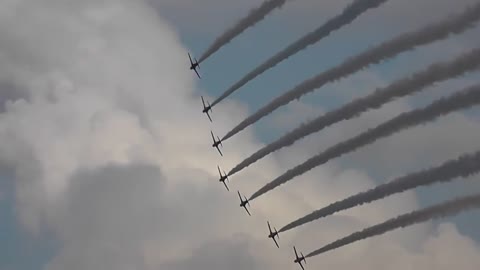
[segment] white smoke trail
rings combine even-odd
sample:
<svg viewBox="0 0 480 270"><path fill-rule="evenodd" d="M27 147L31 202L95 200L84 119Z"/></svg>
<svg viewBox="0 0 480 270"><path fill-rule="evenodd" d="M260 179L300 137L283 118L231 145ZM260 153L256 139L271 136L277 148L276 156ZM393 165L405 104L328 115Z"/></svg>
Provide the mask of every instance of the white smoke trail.
<svg viewBox="0 0 480 270"><path fill-rule="evenodd" d="M442 98L434 102L427 107L403 113L392 119L380 125L346 141L339 143L299 165L289 170L266 185L253 194L249 199L252 200L304 173L314 168L327 162L332 159L353 151L359 148L372 143L381 138L389 136L401 130L433 120L438 117L460 109L471 107L480 103L480 85L475 85L451 96Z"/></svg>
<svg viewBox="0 0 480 270"><path fill-rule="evenodd" d="M379 6L388 0L356 0L345 8L342 13L331 19L320 27L304 36L276 54L272 57L250 72L224 92L221 96L216 99L211 105L214 106L237 90L244 85L266 71L300 51L328 36L334 31L354 21L355 19L368 10Z"/></svg>
<svg viewBox="0 0 480 270"><path fill-rule="evenodd" d="M418 172L412 173L394 180L388 183L383 184L364 192L359 193L339 201L333 203L321 209L315 211L288 224L281 228L278 232L284 232L313 221L333 214L337 212L352 208L367 203L384 198L393 194L403 192L417 187L430 185L443 182L451 181L458 177L467 177L477 173L480 169L480 150L475 153L464 155L456 159L450 160L441 165Z"/></svg>
<svg viewBox="0 0 480 270"><path fill-rule="evenodd" d="M449 201L420 210L399 216L382 223L354 233L348 236L333 242L323 247L308 254L306 257L312 257L337 248L362 240L375 236L380 235L393 230L410 226L433 219L435 219L458 214L464 211L480 207L480 194L468 196Z"/></svg>
<svg viewBox="0 0 480 270"><path fill-rule="evenodd" d="M424 45L439 39L446 38L451 34L460 33L471 27L480 17L480 3L466 9L463 13L458 16L452 17L438 23L430 25L417 31L401 35L378 46L368 50L352 58L348 59L338 66L317 75L303 82L284 94L276 98L240 123L225 135L221 140L226 140L269 114L278 108L285 105L294 100L321 87L326 84L342 78L369 66L380 62L402 52L412 49L417 46Z"/></svg>
<svg viewBox="0 0 480 270"><path fill-rule="evenodd" d="M234 167L229 173L230 176L240 171L270 153L287 146L291 145L296 141L308 135L319 131L326 127L343 120L347 120L356 116L370 109L377 108L395 98L406 96L421 90L432 83L448 79L476 69L480 66L480 49L475 49L447 63L435 63L423 71L414 74L408 77L399 80L382 89L378 89L373 93L365 97L359 98L335 110L329 112L307 123L302 125L261 149Z"/></svg>
<svg viewBox="0 0 480 270"><path fill-rule="evenodd" d="M281 8L286 2L286 0L267 0L260 6L250 11L250 12L247 16L243 18L237 23L226 31L216 39L213 43L201 56L199 61L200 63L207 59L210 56L243 32L248 28L253 26L257 23L264 19L270 12L277 8Z"/></svg>

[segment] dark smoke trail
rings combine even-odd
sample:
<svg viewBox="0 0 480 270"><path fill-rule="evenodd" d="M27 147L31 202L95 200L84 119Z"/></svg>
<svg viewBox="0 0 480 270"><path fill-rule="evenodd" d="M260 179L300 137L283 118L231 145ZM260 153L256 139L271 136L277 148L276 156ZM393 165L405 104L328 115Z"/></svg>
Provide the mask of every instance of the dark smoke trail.
<svg viewBox="0 0 480 270"><path fill-rule="evenodd" d="M326 22L326 23L314 31L309 33L303 37L276 54L249 73L228 89L218 98L211 104L214 106L244 85L274 66L298 52L328 36L332 32L339 29L345 25L349 24L363 13L370 9L377 7L388 0L356 0L345 8L342 13Z"/></svg>
<svg viewBox="0 0 480 270"><path fill-rule="evenodd" d="M426 27L414 32L401 35L378 46L368 50L352 58L348 59L338 66L324 72L303 82L284 94L276 98L240 123L224 136L222 140L226 140L269 114L278 108L285 105L294 100L319 88L328 83L345 77L371 65L392 57L402 52L412 49L417 46L424 45L437 40L448 37L451 34L460 33L473 26L473 23L479 20L480 14L480 2L474 6L470 7L458 16L449 18L444 21Z"/></svg>
<svg viewBox="0 0 480 270"><path fill-rule="evenodd" d="M430 66L426 69L410 76L399 80L382 89L378 89L368 96L356 99L341 107L316 118L308 123L302 125L261 149L246 159L236 166L229 172L229 176L239 171L252 164L266 155L284 147L291 145L296 141L308 135L319 131L333 124L341 121L350 119L370 109L378 108L382 105L396 98L403 97L422 90L425 87L436 82L448 79L476 69L480 66L480 48L477 48L449 62L436 63Z"/></svg>
<svg viewBox="0 0 480 270"><path fill-rule="evenodd" d="M353 151L359 148L372 143L381 138L389 136L401 130L433 120L438 117L457 110L473 106L480 102L480 85L475 85L451 96L442 98L434 102L427 107L403 113L392 119L380 125L346 141L339 143L299 165L289 170L266 185L252 195L250 201L267 192L312 169L327 162L332 159Z"/></svg>
<svg viewBox="0 0 480 270"><path fill-rule="evenodd" d="M348 236L333 242L323 247L308 254L306 257L311 257L346 245L391 231L399 228L403 228L433 219L435 219L455 215L467 210L480 207L480 194L468 196L449 201L416 211L408 213L386 221L386 222L376 225L354 233Z"/></svg>
<svg viewBox="0 0 480 270"><path fill-rule="evenodd" d="M275 9L280 8L285 4L286 0L267 0L260 6L250 11L250 13L236 24L225 32L215 40L211 46L204 52L200 58L199 62L201 63L218 50L237 36L244 32L248 28L254 25L264 19L266 15L267 15Z"/></svg>
<svg viewBox="0 0 480 270"><path fill-rule="evenodd" d="M335 202L319 210L313 212L288 224L279 230L279 232L284 232L313 221L333 214L337 212L355 207L367 203L384 198L393 194L398 193L421 186L425 186L437 183L450 181L458 177L467 177L480 171L480 150L475 153L463 155L459 158L448 161L439 166L404 176L387 183L378 186L367 191L356 194L340 201Z"/></svg>

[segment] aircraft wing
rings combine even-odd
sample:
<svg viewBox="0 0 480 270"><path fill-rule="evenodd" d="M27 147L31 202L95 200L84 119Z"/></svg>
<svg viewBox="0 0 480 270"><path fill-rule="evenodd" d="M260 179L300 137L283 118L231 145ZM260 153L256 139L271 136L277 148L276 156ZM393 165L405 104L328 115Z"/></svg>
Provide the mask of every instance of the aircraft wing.
<svg viewBox="0 0 480 270"><path fill-rule="evenodd" d="M223 182L227 190L228 192L229 190L229 189L226 183L225 182L224 180Z"/></svg>
<svg viewBox="0 0 480 270"><path fill-rule="evenodd" d="M268 221L267 220L268 229L269 227L269 232L272 233L270 225Z"/></svg>
<svg viewBox="0 0 480 270"><path fill-rule="evenodd" d="M275 243L277 247L278 249L279 247L279 246L276 240L275 241L275 237L272 238Z"/></svg>
<svg viewBox="0 0 480 270"><path fill-rule="evenodd" d="M221 151L218 146L216 147L221 156L223 156L222 152Z"/></svg>
<svg viewBox="0 0 480 270"><path fill-rule="evenodd" d="M192 66L193 64L190 54L188 53L189 59Z"/></svg>
<svg viewBox="0 0 480 270"><path fill-rule="evenodd" d="M206 113L210 121L211 123L212 121L212 119L208 112L208 110Z"/></svg>
<svg viewBox="0 0 480 270"><path fill-rule="evenodd" d="M302 269L303 270L305 270L303 264L302 266L301 260L299 263Z"/></svg>
<svg viewBox="0 0 480 270"><path fill-rule="evenodd" d="M194 69L195 72L199 79L200 77L201 79L201 77L197 71L198 70Z"/></svg>
<svg viewBox="0 0 480 270"><path fill-rule="evenodd" d="M245 205L244 207L247 213L251 216L251 215L247 207Z"/></svg>

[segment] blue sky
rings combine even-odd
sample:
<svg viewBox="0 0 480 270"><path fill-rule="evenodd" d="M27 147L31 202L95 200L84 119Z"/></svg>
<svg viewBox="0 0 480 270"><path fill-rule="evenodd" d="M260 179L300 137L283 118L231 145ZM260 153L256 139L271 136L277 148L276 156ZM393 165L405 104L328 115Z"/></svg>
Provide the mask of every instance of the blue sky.
<svg viewBox="0 0 480 270"><path fill-rule="evenodd" d="M382 13L382 7L377 10L371 10L359 19L360 23L354 23L334 33L327 38L288 59L249 83L229 97L245 104L252 112L283 92L291 88L300 82L327 69L372 46L416 27L409 25L404 28L400 25L385 25L385 27L378 25L365 27L366 22ZM225 46L204 63L200 71L203 76L198 83L209 95L216 97L254 67L297 38L318 25L308 17L311 13L307 12L307 19L299 22L288 16L288 6L283 10L272 15ZM436 50L453 52L459 50L454 47L460 43L468 49L480 43L469 43L478 32L477 27L460 35L454 35L449 39L440 41L433 45L423 46L370 68L365 72L372 72L386 84L434 62L449 59L449 54L440 55L431 52L432 48ZM425 206L433 204L441 198L451 198L480 190L476 188L472 190L461 181L427 188L420 188L417 193L420 203ZM303 98L301 102L327 109L335 108L350 100L331 92L337 89L328 84L320 90ZM215 35L196 35L179 24L180 36L186 47L198 55L214 39ZM434 97L453 92L463 80L475 80L479 73L473 73L456 80L451 80L445 84L447 89L438 94L425 93L407 99L413 107L428 104ZM480 216L473 214L465 214L449 219L456 224L461 232L480 242L480 233L477 229L480 225ZM279 130L272 129L270 125L262 125L262 121L267 122L264 118L254 127L260 140L265 143L277 138ZM367 84L359 86L359 91L364 92L383 85ZM478 108L466 111L471 115L478 116ZM375 178L375 172L371 171L376 180L380 182L387 180L380 175ZM460 12L467 5L463 4L451 12ZM287 110L283 107L280 111ZM429 21L439 20L435 18Z"/></svg>
<svg viewBox="0 0 480 270"><path fill-rule="evenodd" d="M384 18L390 13L380 10L371 10L355 24L340 30L323 41L292 57L248 84L229 98L238 101L249 108L251 112L265 104L272 98L302 81L381 41L385 40L400 32L415 28L415 24L410 22L403 27L401 23L382 24L371 24L375 17ZM200 69L202 80L196 81L200 88L214 98L252 68L306 32L315 28L332 14L324 13L318 18L311 9L302 12L301 4L295 3L290 11L288 6L268 18L254 28L248 30L206 61ZM46 232L38 236L33 236L22 229L16 215L14 192L15 188L12 178L1 173L0 181L0 270L22 270L39 269L51 260L60 247L54 236ZM201 9L199 23L195 29L194 7L175 6L173 2L158 0L157 6L160 14L168 14L167 18L178 32L181 41L197 58L221 30L225 26L233 22L235 18L244 13L252 3L242 4L237 7L240 11L235 12L224 6L216 13L223 12L216 20L223 22L212 27L212 16L205 18L212 11ZM364 93L427 65L439 57L449 59L450 52L478 45L471 41L478 31L470 31L465 34L439 43L433 54L427 47L405 54L400 57L369 69L364 74L373 74L378 81L368 81L358 84L358 93ZM465 185L465 181L458 181L451 184L419 189L418 196L421 205L430 205L442 199L480 190L480 185ZM344 85L340 84L329 85L301 100L312 108L332 109L351 99L347 96L333 92ZM448 220L455 222L460 232L471 237L480 243L480 215L476 212L470 212ZM272 125L275 116L271 116L254 126L256 138L263 143L267 143L289 129ZM390 172L357 166L358 156L351 158L342 159L342 166L363 169L379 183L391 177ZM408 104L418 106L440 94L428 94L409 99ZM465 80L476 80L475 73L452 83L452 87ZM193 15L186 19L178 19L178 11ZM478 120L478 110L471 110L468 114ZM220 107L213 112L213 119L225 109ZM328 12L338 11L341 5L332 5ZM289 113L289 108L282 108L279 113ZM185 68L189 65L185 54ZM202 109L198 101L198 112ZM298 118L298 124L305 119ZM306 6L312 5L310 0Z"/></svg>
<svg viewBox="0 0 480 270"><path fill-rule="evenodd" d="M52 235L47 234L43 234L37 237L32 237L29 233L22 229L21 225L16 218L14 195L14 186L10 176L0 175L0 190L2 193L2 199L0 199L0 225L0 269L15 269L30 270L37 269L45 264L51 259L55 252L55 245Z"/></svg>

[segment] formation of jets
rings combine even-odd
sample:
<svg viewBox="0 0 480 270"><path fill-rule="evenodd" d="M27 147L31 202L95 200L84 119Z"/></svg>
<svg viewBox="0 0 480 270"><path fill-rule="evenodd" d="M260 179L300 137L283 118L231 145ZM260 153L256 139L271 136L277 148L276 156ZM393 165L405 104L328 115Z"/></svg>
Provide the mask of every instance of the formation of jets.
<svg viewBox="0 0 480 270"><path fill-rule="evenodd" d="M275 227L272 228L269 222L267 221L269 231L268 238L271 238L274 242L278 249L279 247L277 240L279 240L279 233ZM210 121L212 123L212 119L209 113L212 111L212 105L201 96L202 103L203 107L202 113L205 113ZM217 149L221 156L224 156L220 149L221 145L223 147L221 139L213 134L213 131L211 131L211 135L213 142L212 147ZM223 183L228 192L229 188L226 182L229 180L226 172L221 170L219 166L217 166L218 171L219 175L219 182ZM240 199L240 207L242 207L246 210L247 214L251 216L251 214L246 205L250 206L249 200L244 195L243 198L241 194L238 190L237 192ZM304 270L304 265L302 264L302 260L306 264L305 256L301 253L300 258L294 245L294 250L295 256L294 263L298 263L303 270ZM196 58L192 58L196 61L193 61L191 56L192 55L188 54L191 66L190 65L190 70L193 70L199 78L201 78L197 70L197 66L199 69L199 64Z"/></svg>

